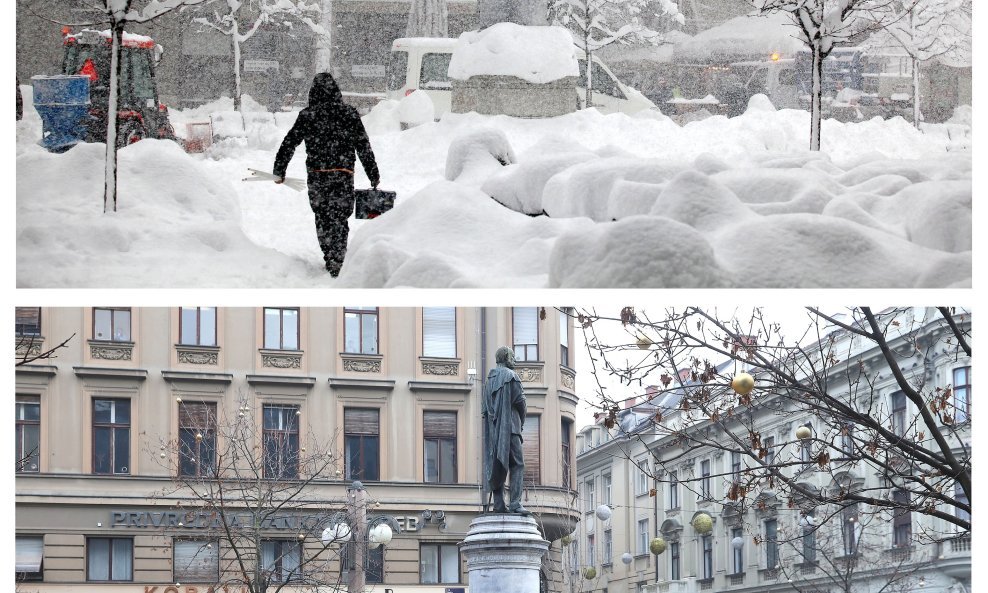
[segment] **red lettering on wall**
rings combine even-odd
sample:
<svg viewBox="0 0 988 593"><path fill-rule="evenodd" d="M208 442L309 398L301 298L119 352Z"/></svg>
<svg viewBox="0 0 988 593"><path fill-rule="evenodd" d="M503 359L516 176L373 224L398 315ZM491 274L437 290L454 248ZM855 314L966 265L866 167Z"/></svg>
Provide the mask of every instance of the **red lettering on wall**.
<svg viewBox="0 0 988 593"><path fill-rule="evenodd" d="M180 592L177 587L173 586L169 586L164 589L163 593L180 593Z"/></svg>
<svg viewBox="0 0 988 593"><path fill-rule="evenodd" d="M145 586L144 593L156 593L158 587L156 586Z"/></svg>

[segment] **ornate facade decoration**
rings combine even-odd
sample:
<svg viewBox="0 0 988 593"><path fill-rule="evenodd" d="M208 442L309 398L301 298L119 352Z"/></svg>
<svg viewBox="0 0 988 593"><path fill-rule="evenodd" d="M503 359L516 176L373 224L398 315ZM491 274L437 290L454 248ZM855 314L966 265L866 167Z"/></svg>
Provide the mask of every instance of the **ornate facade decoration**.
<svg viewBox="0 0 988 593"><path fill-rule="evenodd" d="M459 375L459 361L441 360L422 360L422 373L426 375L447 376L455 376Z"/></svg>
<svg viewBox="0 0 988 593"><path fill-rule="evenodd" d="M563 368L561 370L561 382L563 387L571 391L575 391L575 373L569 369Z"/></svg>
<svg viewBox="0 0 988 593"><path fill-rule="evenodd" d="M281 369L301 369L302 353L270 352L262 352L262 366Z"/></svg>
<svg viewBox="0 0 988 593"><path fill-rule="evenodd" d="M177 350L178 363L200 365L212 365L214 366L218 364L218 349L188 348L178 347Z"/></svg>
<svg viewBox="0 0 988 593"><path fill-rule="evenodd" d="M520 363L516 363L515 371L518 375L522 383L543 383L543 364L533 365L527 365Z"/></svg>
<svg viewBox="0 0 988 593"><path fill-rule="evenodd" d="M378 373L382 372L382 360L379 358L354 358L343 356L343 370L348 372L369 373Z"/></svg>
<svg viewBox="0 0 988 593"><path fill-rule="evenodd" d="M90 356L94 359L113 361L131 361L133 355L134 343L129 342L119 343L95 342L90 342Z"/></svg>
<svg viewBox="0 0 988 593"><path fill-rule="evenodd" d="M40 337L17 337L15 340L15 352L18 357L36 356L41 354L44 338Z"/></svg>

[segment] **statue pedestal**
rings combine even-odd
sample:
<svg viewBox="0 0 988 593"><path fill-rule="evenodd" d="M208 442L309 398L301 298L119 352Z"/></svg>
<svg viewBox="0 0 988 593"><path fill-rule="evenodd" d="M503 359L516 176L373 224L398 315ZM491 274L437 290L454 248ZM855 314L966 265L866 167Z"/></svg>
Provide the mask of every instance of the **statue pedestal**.
<svg viewBox="0 0 988 593"><path fill-rule="evenodd" d="M542 538L535 521L532 517L515 514L483 514L474 519L466 537L459 545L467 564L470 593L535 593L539 591L541 561L549 546L549 542Z"/></svg>

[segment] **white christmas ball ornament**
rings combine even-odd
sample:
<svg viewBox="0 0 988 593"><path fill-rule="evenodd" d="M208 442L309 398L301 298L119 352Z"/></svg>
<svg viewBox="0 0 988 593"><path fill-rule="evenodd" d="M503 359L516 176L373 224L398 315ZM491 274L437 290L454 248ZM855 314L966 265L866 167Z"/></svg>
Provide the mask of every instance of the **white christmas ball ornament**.
<svg viewBox="0 0 988 593"><path fill-rule="evenodd" d="M597 518L603 521L609 520L612 514L611 509L607 505L601 504L603 505L598 506L595 512Z"/></svg>

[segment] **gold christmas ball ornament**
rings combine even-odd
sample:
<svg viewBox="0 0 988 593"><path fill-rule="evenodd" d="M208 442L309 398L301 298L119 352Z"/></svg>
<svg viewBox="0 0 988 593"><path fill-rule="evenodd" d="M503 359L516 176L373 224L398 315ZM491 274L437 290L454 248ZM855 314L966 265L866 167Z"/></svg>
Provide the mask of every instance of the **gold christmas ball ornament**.
<svg viewBox="0 0 988 593"><path fill-rule="evenodd" d="M713 521L710 515L703 513L696 516L692 521L692 525L697 533L704 535L711 532L713 527Z"/></svg>
<svg viewBox="0 0 988 593"><path fill-rule="evenodd" d="M561 539L561 542L563 546L567 546L571 544L573 539L571 535L567 534L568 535L564 535Z"/></svg>
<svg viewBox="0 0 988 593"><path fill-rule="evenodd" d="M737 393L741 395L746 395L750 394L754 387L755 383L754 377L748 373L743 372L736 375L731 382L732 389Z"/></svg>
<svg viewBox="0 0 988 593"><path fill-rule="evenodd" d="M809 439L812 435L812 431L810 427L804 425L797 428L795 434L796 437L800 440L804 440Z"/></svg>
<svg viewBox="0 0 988 593"><path fill-rule="evenodd" d="M596 578L597 572L594 567L587 567L583 569L583 575L584 579L589 580Z"/></svg>
<svg viewBox="0 0 988 593"><path fill-rule="evenodd" d="M645 335L639 332L636 337L636 341L638 348L643 349L648 349L652 344L652 340Z"/></svg>
<svg viewBox="0 0 988 593"><path fill-rule="evenodd" d="M195 436L195 440L200 443L203 439L203 435L201 433L197 433Z"/></svg>
<svg viewBox="0 0 988 593"><path fill-rule="evenodd" d="M655 555L659 555L663 553L666 549L667 545L663 538L658 537L651 540L649 547L650 552Z"/></svg>

